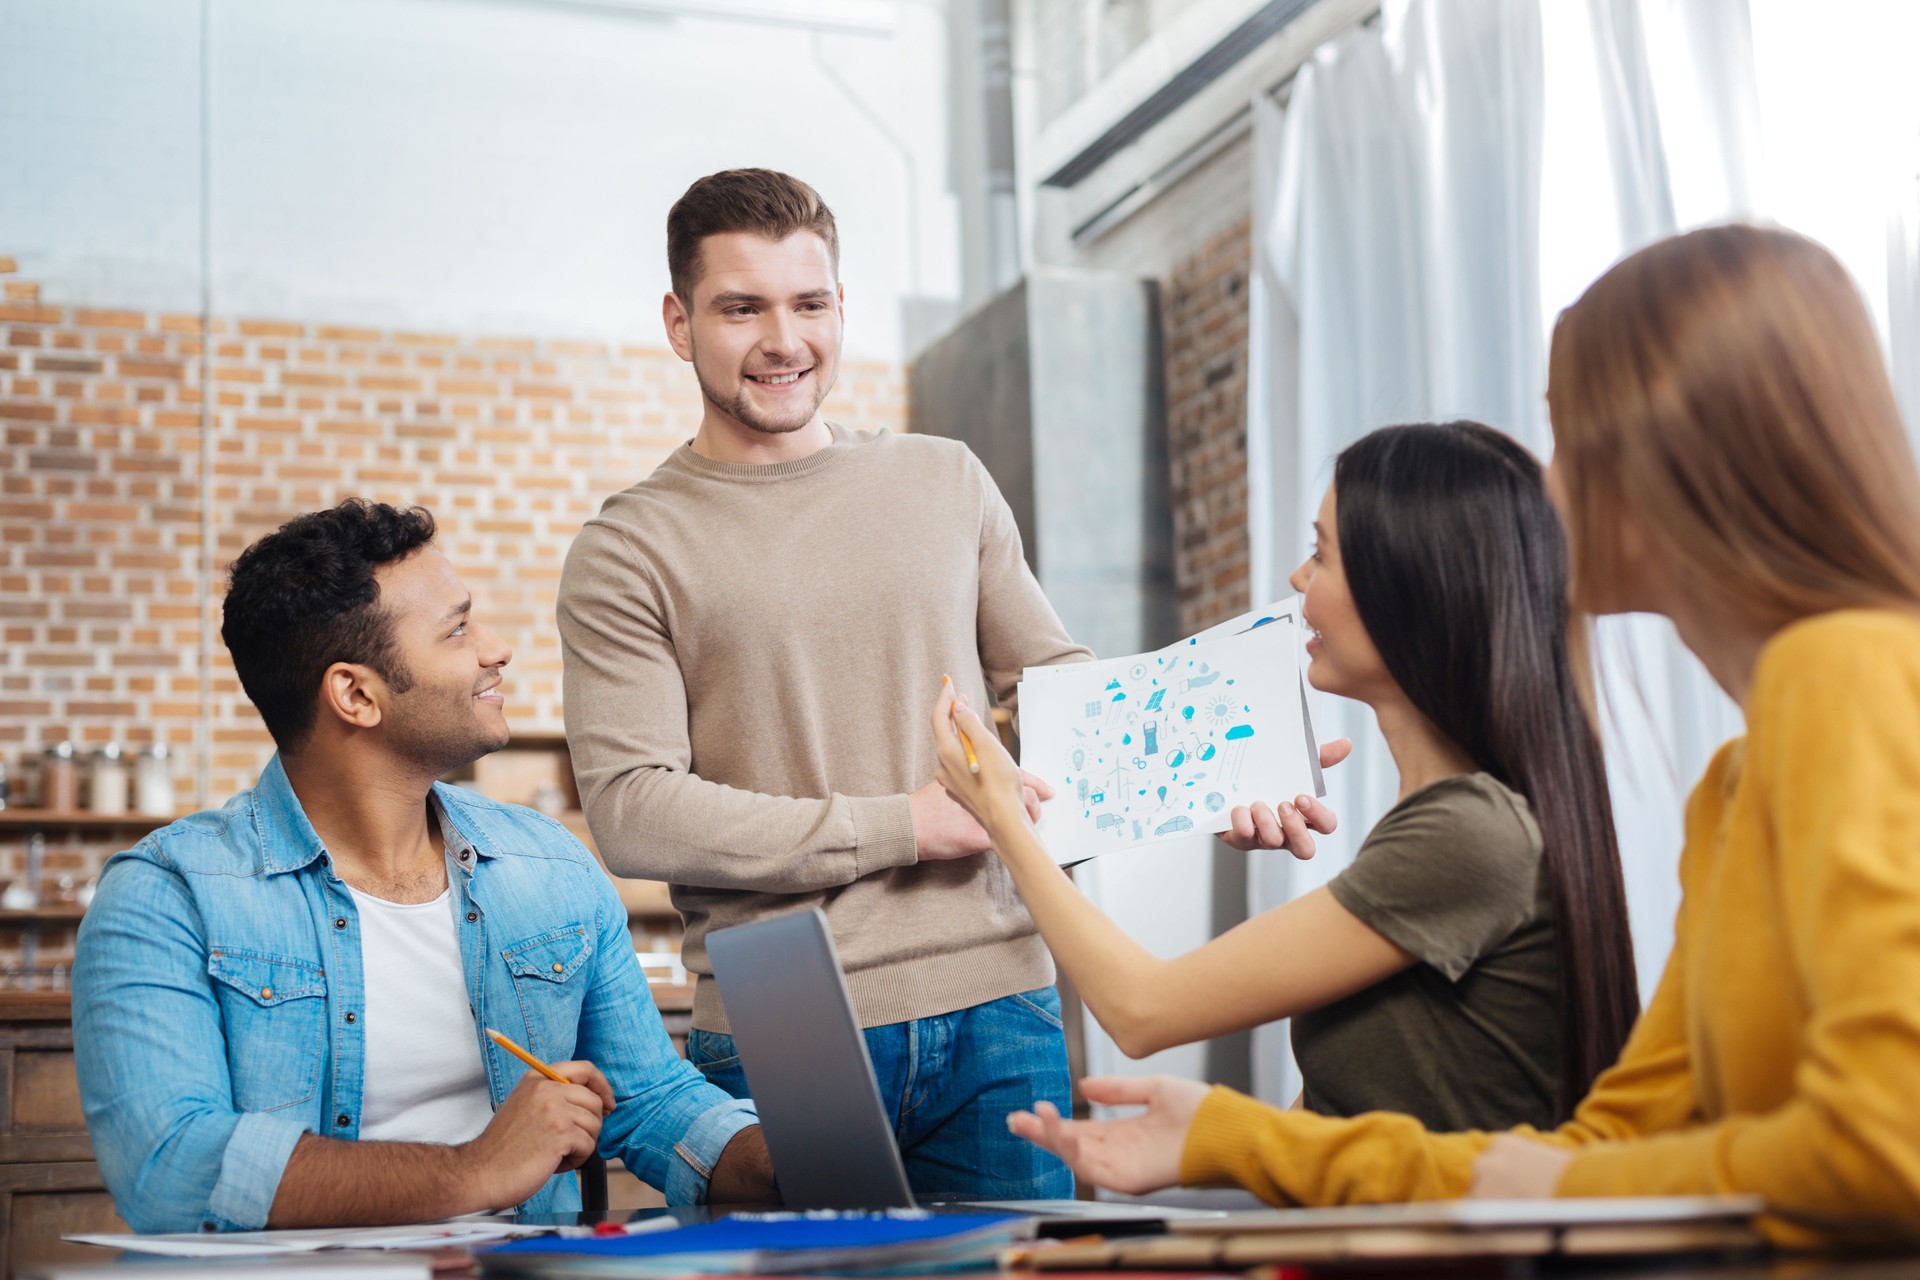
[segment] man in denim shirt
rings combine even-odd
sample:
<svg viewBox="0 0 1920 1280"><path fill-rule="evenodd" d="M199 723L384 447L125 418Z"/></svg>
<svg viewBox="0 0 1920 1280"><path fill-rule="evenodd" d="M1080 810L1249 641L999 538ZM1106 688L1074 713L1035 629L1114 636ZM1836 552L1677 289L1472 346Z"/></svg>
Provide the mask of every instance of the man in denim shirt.
<svg viewBox="0 0 1920 1280"><path fill-rule="evenodd" d="M438 549L427 511L354 501L298 518L248 549L233 565L222 630L241 682L281 749L250 792L164 828L110 861L80 934L73 984L76 1055L90 1136L123 1219L140 1232L416 1222L514 1206L541 1213L578 1207L572 1169L601 1149L679 1203L776 1198L753 1107L730 1098L675 1055L632 952L623 904L591 855L558 824L528 809L492 802L434 779L507 743L500 675L511 650L472 616L472 600ZM555 1065L565 1085L528 1071L484 1037L493 1026Z"/></svg>

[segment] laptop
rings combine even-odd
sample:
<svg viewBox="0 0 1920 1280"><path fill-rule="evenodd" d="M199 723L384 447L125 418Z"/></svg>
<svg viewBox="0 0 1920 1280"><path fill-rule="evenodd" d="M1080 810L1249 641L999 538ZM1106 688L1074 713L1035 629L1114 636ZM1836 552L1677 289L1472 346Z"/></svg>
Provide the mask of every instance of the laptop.
<svg viewBox="0 0 1920 1280"><path fill-rule="evenodd" d="M918 1201L911 1189L825 918L815 908L710 933L706 942L716 981L759 1117L785 1207L794 1210L957 1208L1000 1210L1087 1223L1145 1224L1218 1215L1211 1209L1073 1200L1009 1201Z"/></svg>

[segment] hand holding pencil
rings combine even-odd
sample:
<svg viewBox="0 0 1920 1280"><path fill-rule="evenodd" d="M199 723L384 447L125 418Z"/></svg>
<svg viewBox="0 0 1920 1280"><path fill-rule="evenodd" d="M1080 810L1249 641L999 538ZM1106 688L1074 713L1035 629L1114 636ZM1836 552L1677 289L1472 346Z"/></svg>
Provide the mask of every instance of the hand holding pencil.
<svg viewBox="0 0 1920 1280"><path fill-rule="evenodd" d="M614 1094L604 1075L590 1062L576 1060L547 1065L506 1037L488 1029L495 1044L529 1064L530 1069L502 1102L484 1131L465 1146L486 1208L506 1208L524 1201L556 1174L573 1170L596 1155L603 1118L615 1107Z"/></svg>
<svg viewBox="0 0 1920 1280"><path fill-rule="evenodd" d="M959 693L950 676L943 679L932 720L939 766L938 780L949 796L979 823L991 843L996 831L1021 821L1038 821L1041 802L1053 797L1053 788L1043 780L1021 770L1001 742L996 731L979 718Z"/></svg>
<svg viewBox="0 0 1920 1280"><path fill-rule="evenodd" d="M600 1071L592 1063L581 1061L561 1064L575 1069L574 1076L562 1074L560 1070L543 1062L510 1038L489 1026L484 1032L496 1045L547 1078L562 1084L579 1085L593 1090L600 1098L604 1113L611 1113L616 1104L610 1085Z"/></svg>

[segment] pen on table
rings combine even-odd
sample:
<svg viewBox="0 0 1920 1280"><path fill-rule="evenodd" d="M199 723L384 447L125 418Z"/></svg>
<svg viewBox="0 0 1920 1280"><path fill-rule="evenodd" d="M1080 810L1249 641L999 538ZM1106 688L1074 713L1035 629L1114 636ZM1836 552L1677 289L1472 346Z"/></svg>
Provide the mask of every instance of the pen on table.
<svg viewBox="0 0 1920 1280"><path fill-rule="evenodd" d="M973 745L964 730L960 729L956 722L954 728L963 745L971 773L975 775L979 774L979 763ZM950 674L943 677L943 682L951 684Z"/></svg>
<svg viewBox="0 0 1920 1280"><path fill-rule="evenodd" d="M486 1034L496 1045L522 1061L526 1065L550 1079L565 1084L575 1083L558 1073L550 1066L533 1055L507 1036L491 1028L485 1028Z"/></svg>

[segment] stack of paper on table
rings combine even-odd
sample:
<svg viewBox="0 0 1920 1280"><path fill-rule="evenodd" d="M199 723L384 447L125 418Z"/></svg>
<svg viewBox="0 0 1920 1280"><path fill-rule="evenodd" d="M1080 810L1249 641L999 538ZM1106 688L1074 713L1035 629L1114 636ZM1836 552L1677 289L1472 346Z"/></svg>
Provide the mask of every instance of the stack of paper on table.
<svg viewBox="0 0 1920 1280"><path fill-rule="evenodd" d="M1169 1223L1169 1236L1077 1243L1035 1250L1027 1261L1036 1269L1051 1272L1096 1269L1246 1268L1274 1264L1525 1256L1595 1256L1744 1251L1765 1245L1751 1221L1765 1209L1758 1196L1431 1201L1417 1204L1257 1211Z"/></svg>
<svg viewBox="0 0 1920 1280"><path fill-rule="evenodd" d="M324 1253L253 1255L185 1259L143 1258L137 1263L105 1262L50 1262L26 1265L15 1273L18 1280L128 1280L129 1276L147 1280L307 1280L433 1280L436 1259L422 1254L383 1252L332 1252Z"/></svg>
<svg viewBox="0 0 1920 1280"><path fill-rule="evenodd" d="M1298 597L1229 621L1156 652L1094 662L1026 669L1018 693L1023 768L1052 784L1057 795L1041 807L1038 833L1058 863L1071 864L1107 852L1190 835L1227 831L1234 807L1324 793L1299 668Z"/></svg>
<svg viewBox="0 0 1920 1280"><path fill-rule="evenodd" d="M71 1234L62 1237L69 1242L118 1248L132 1253L198 1259L300 1255L332 1250L426 1250L473 1247L551 1231L552 1227L522 1225L499 1218L475 1218L400 1226L154 1234Z"/></svg>

